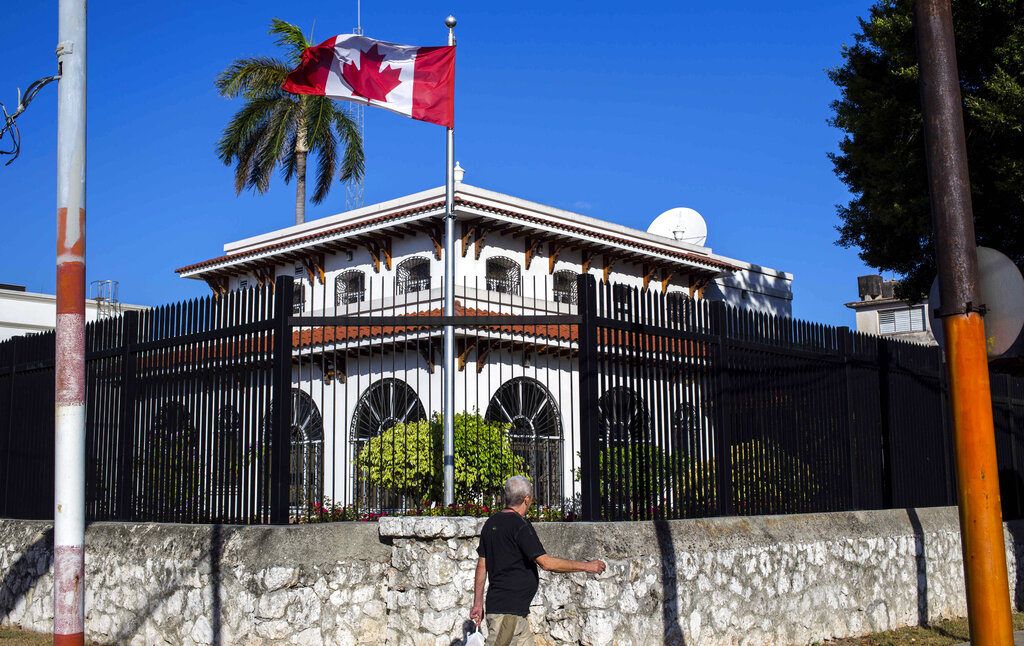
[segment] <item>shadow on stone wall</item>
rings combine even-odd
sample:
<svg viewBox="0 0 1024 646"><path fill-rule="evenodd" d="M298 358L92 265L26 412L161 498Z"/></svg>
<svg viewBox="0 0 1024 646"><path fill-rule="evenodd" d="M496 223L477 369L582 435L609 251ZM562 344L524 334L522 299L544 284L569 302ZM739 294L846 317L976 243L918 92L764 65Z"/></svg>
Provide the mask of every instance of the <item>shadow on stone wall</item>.
<svg viewBox="0 0 1024 646"><path fill-rule="evenodd" d="M0 585L0 621L6 620L23 596L34 587L37 581L48 572L52 564L53 544L53 529L49 528L21 554L19 558L7 568L3 575L3 579Z"/></svg>
<svg viewBox="0 0 1024 646"><path fill-rule="evenodd" d="M928 597L927 562L925 551L925 539L922 525L916 510L912 508L906 509L914 534L914 554L916 566L917 584L917 601L918 625L929 625Z"/></svg>
<svg viewBox="0 0 1024 646"><path fill-rule="evenodd" d="M208 560L211 592L209 619L210 623L209 643L213 646L221 646L225 643L223 637L222 563L225 545L237 528L232 527L228 528L221 525L211 525L209 545L205 553L196 564L197 568L201 567L203 560ZM123 623L112 637L114 643L127 643L136 636L148 620L154 615L158 608L179 590L192 588L177 580L172 580L148 599L144 609L134 614L131 620Z"/></svg>
<svg viewBox="0 0 1024 646"><path fill-rule="evenodd" d="M661 560L661 582L663 590L662 618L663 628L663 643L669 646L684 646L685 640L679 620L679 603L676 556L670 522L663 520L655 520L654 524Z"/></svg>
<svg viewBox="0 0 1024 646"><path fill-rule="evenodd" d="M1019 611L1024 609L1024 521L1018 520L1006 523L1007 528L1013 540L1015 561L1016 562L1015 575L1013 583L1014 587L1013 604L1014 608Z"/></svg>

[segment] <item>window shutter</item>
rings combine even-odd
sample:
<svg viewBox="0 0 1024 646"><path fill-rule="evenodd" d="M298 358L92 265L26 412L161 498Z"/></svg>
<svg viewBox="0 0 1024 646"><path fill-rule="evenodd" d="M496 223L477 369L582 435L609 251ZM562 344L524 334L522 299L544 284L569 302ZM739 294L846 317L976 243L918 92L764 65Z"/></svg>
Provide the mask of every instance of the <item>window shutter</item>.
<svg viewBox="0 0 1024 646"><path fill-rule="evenodd" d="M879 332L883 334L890 334L896 332L895 315L895 310L878 311Z"/></svg>

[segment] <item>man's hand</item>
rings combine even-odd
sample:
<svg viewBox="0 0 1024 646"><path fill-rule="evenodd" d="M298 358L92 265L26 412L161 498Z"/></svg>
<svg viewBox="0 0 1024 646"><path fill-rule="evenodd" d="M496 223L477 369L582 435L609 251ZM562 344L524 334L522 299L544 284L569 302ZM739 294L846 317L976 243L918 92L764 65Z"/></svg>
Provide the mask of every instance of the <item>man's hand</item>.
<svg viewBox="0 0 1024 646"><path fill-rule="evenodd" d="M606 565L604 561L600 560L594 560L592 561L588 561L586 565L586 571L590 573L597 574L603 573L606 569Z"/></svg>
<svg viewBox="0 0 1024 646"><path fill-rule="evenodd" d="M473 604L470 614L470 619L474 621L478 626L482 622L483 616L483 609L482 604Z"/></svg>

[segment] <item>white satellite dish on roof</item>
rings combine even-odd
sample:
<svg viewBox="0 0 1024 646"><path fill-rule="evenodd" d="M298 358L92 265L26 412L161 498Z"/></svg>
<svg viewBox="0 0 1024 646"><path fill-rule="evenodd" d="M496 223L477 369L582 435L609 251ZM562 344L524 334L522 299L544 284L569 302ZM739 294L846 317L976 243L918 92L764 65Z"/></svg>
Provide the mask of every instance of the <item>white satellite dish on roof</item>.
<svg viewBox="0 0 1024 646"><path fill-rule="evenodd" d="M677 207L668 210L659 215L648 227L647 232L656 235L678 241L700 246L705 244L707 237L707 225L705 220L696 210L685 207Z"/></svg>

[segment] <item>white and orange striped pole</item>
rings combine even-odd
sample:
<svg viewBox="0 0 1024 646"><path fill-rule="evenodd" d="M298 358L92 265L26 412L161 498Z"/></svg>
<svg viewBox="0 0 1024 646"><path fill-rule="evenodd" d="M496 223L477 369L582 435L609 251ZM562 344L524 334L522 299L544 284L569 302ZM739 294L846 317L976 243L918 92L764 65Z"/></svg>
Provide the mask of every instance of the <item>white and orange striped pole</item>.
<svg viewBox="0 0 1024 646"><path fill-rule="evenodd" d="M54 514L54 646L83 646L85 582L84 559L85 500L85 183L86 157L86 0L59 0L59 42L57 48L59 74L58 117L56 321L55 380L55 491Z"/></svg>

